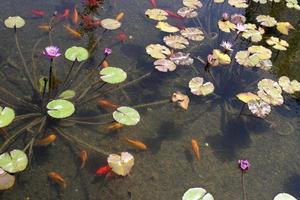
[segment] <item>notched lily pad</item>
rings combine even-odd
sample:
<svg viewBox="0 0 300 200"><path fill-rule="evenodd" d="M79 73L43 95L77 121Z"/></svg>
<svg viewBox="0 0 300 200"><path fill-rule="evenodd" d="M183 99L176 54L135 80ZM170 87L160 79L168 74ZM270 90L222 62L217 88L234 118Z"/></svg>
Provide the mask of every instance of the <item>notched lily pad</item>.
<svg viewBox="0 0 300 200"><path fill-rule="evenodd" d="M180 30L176 27L169 24L170 23L160 21L160 22L157 23L156 28L160 29L162 31L170 33L174 33L179 31Z"/></svg>
<svg viewBox="0 0 300 200"><path fill-rule="evenodd" d="M13 121L15 117L15 113L13 109L8 107L3 108L3 107L0 106L0 128L6 127L7 126Z"/></svg>
<svg viewBox="0 0 300 200"><path fill-rule="evenodd" d="M183 0L183 5L187 7L195 9L200 8L204 5L198 0Z"/></svg>
<svg viewBox="0 0 300 200"><path fill-rule="evenodd" d="M204 38L204 34L199 28L191 27L190 28L186 28L180 31L181 35L186 38L193 41L202 41Z"/></svg>
<svg viewBox="0 0 300 200"><path fill-rule="evenodd" d="M164 72L173 71L176 69L176 65L171 61L167 59L160 59L158 61L157 59L154 63L155 67L158 71Z"/></svg>
<svg viewBox="0 0 300 200"><path fill-rule="evenodd" d="M4 22L5 26L8 28L15 28L13 27L19 28L23 27L25 24L25 20L19 16L15 16L11 17L11 16L7 18Z"/></svg>
<svg viewBox="0 0 300 200"><path fill-rule="evenodd" d="M53 100L48 103L47 106L48 111L47 112L50 116L57 119L66 118L70 116L75 112L75 108L73 104L69 101L62 99L56 99L58 100Z"/></svg>
<svg viewBox="0 0 300 200"><path fill-rule="evenodd" d="M198 14L195 10L195 9L187 7L183 7L181 8L177 11L177 13L178 15L185 18L193 18L198 16Z"/></svg>
<svg viewBox="0 0 300 200"><path fill-rule="evenodd" d="M115 67L105 67L107 68L103 68L100 72L100 79L104 81L105 82L112 84L115 84L123 82L127 77L127 75L125 71L123 69Z"/></svg>
<svg viewBox="0 0 300 200"><path fill-rule="evenodd" d="M214 85L210 82L208 82L204 83L204 79L201 77L195 77L191 79L189 83L189 87L191 91L194 95L202 96L206 96L214 92Z"/></svg>
<svg viewBox="0 0 300 200"><path fill-rule="evenodd" d="M170 36L165 36L163 39L163 40L165 43L167 45L172 48L177 49L182 49L186 48L189 44L188 40L181 36L175 35L168 35Z"/></svg>
<svg viewBox="0 0 300 200"><path fill-rule="evenodd" d="M171 54L171 52L166 46L158 44L151 44L147 46L146 49L147 54L148 54L152 57L157 59L161 59L165 58Z"/></svg>
<svg viewBox="0 0 300 200"><path fill-rule="evenodd" d="M4 153L0 155L0 168L10 173L14 173L22 171L26 168L28 164L28 160L27 156L23 151L15 149L9 153Z"/></svg>
<svg viewBox="0 0 300 200"><path fill-rule="evenodd" d="M161 9L154 8L152 9L147 9L145 13L145 15L151 19L159 21L162 21L167 19L168 13L165 11Z"/></svg>
<svg viewBox="0 0 300 200"><path fill-rule="evenodd" d="M213 196L204 189L202 188L191 188L187 190L184 194L182 198L182 200L214 200Z"/></svg>
<svg viewBox="0 0 300 200"><path fill-rule="evenodd" d="M68 60L73 61L77 60L79 62L86 60L89 56L89 55L88 51L85 48L81 47L73 46L69 48L68 48L65 53L65 56Z"/></svg>
<svg viewBox="0 0 300 200"><path fill-rule="evenodd" d="M123 106L118 108L117 109L117 110L113 112L113 118L118 122L122 124L130 126L131 125L136 125L140 120L140 116L138 112L134 109L129 107Z"/></svg>

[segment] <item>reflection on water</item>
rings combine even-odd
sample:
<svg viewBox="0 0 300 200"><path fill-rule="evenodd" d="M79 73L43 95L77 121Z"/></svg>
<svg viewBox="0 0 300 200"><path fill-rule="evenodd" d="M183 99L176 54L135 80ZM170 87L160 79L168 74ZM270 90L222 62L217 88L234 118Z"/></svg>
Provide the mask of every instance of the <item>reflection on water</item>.
<svg viewBox="0 0 300 200"><path fill-rule="evenodd" d="M229 71L224 67L213 71L218 86L213 96L204 97L190 96L190 108L186 111L168 103L138 108L142 118L138 125L110 133L105 132L105 125L76 125L69 123L60 124L69 133L109 152L130 151L135 157L135 165L129 177L107 180L103 177L96 177L95 172L99 167L105 165L105 157L91 152L85 169L80 170L79 151L62 138L58 138L53 145L46 148L35 148L30 167L17 177L17 182L13 189L1 193L3 199L179 199L189 187L203 187L214 195L215 199L242 199L242 190L240 172L237 166L237 159L250 159L251 167L246 176L246 186L249 199L272 199L278 192L287 192L299 198L300 177L299 120L300 106L296 99L286 96L286 106L275 108L266 121L255 118L245 109L244 115L238 116L243 104L233 97L241 91L253 91L258 80L267 77L287 75L292 79L300 80L299 67L300 46L299 33L300 16L298 12L289 10L282 4L258 7L255 3L245 12L251 22L260 13L269 13L279 21L289 21L297 30L291 32L287 39L291 47L285 52L280 52L273 60L275 67L271 74L246 69L234 65ZM153 61L145 52L145 46L151 43L161 43L163 34L154 27L155 23L144 16L145 10L151 6L148 1L130 0L111 0L93 11L98 18L113 17L120 11L126 12L122 26L119 30L107 32L94 52L94 56L85 67L90 68L96 65L104 47L112 47L113 53L108 60L111 65L121 67L128 72L128 81L134 80L148 73L150 74L131 86L103 96L120 105L134 106L168 99L175 90L189 95L188 81L197 74L189 67L179 67L175 72L164 74L153 70ZM31 51L35 42L41 39L34 54L40 74L47 74L48 62L38 54L49 42L47 33L38 30L37 26L48 21L55 10L61 13L67 8L72 9L76 3L80 12L87 13L91 11L83 7L82 2L57 0L49 1L37 1L25 0L23 6L17 6L18 0L1 2L0 18L4 19L11 15L20 15L26 19L27 25L19 32L22 49L29 64L31 60ZM6 85L19 95L29 98L29 88L24 77L20 76L18 68L21 62L14 47L6 48L15 42L10 31L1 25L0 38L1 86ZM236 10L224 4L216 5L209 0L201 10L199 21L171 19L171 22L180 26L192 26L201 23L206 31L219 34L209 42L193 43L190 48L203 58L214 48L219 48L220 41L231 39L229 35L219 31L216 22L224 11L234 13ZM53 30L53 42L64 50L73 45L91 47L101 31L81 26L79 30L85 32L82 40L73 39L61 26ZM48 171L57 171L65 177L68 185L65 190L50 183L47 178ZM149 151L138 151L127 145L120 137L124 135L141 140L149 146ZM77 114L81 116L91 116L104 110L99 110L95 102L79 106ZM158 3L162 8L174 11L182 6L179 0L162 0ZM200 144L201 160L197 161L191 151L190 140L196 137ZM31 9L46 9L46 16L41 18L31 16ZM61 58L55 62L57 72L61 69L67 72L66 62ZM116 36L122 32L126 33L130 38L124 42L117 41ZM244 49L248 43L244 41L236 41L236 48ZM204 75L202 64L198 62L194 66ZM18 107L18 112L22 113L25 108ZM207 73L205 79L212 79Z"/></svg>

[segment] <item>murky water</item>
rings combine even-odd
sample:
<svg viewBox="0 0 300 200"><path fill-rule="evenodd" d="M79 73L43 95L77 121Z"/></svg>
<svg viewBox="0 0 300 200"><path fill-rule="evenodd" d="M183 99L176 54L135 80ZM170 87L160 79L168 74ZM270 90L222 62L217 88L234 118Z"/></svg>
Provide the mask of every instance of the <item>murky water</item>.
<svg viewBox="0 0 300 200"><path fill-rule="evenodd" d="M222 40L233 40L234 36L220 32L216 23L224 11L245 13L250 21L260 14L270 14L279 21L288 21L297 28L286 38L290 45L286 52L281 52L276 56L276 51L272 49L274 66L271 73L259 71L248 70L235 64L229 70L224 66L213 71L217 84L215 95L204 97L192 96L188 87L189 80L197 75L194 69L197 68L201 75L210 80L210 76L204 73L203 64L196 62L193 67L178 67L175 72L163 74L154 70L152 58L145 53L145 46L151 43L161 43L163 34L155 28L155 22L145 17L143 12L152 6L148 1L134 0L113 0L104 3L97 11L101 19L115 16L122 10L126 15L119 30L105 33L91 60L86 63L76 82L80 82L86 73L102 59L102 52L105 47L112 47L113 53L108 60L111 65L123 68L128 74L128 82L150 73L146 77L123 89L108 92L102 96L122 105L136 107L142 116L139 125L125 128L114 133L107 133L105 129L106 125L76 125L63 121L57 126L76 137L109 153L117 153L123 151L131 152L135 157L135 165L130 176L108 180L95 176L96 169L105 164L106 157L90 151L86 167L80 170L79 148L60 137L48 148L35 148L31 164L26 171L18 174L15 186L1 194L1 199L83 199L107 199L160 200L181 199L182 194L190 187L203 187L214 195L215 199L242 199L241 173L237 166L237 160L244 158L251 162L251 167L245 178L245 184L249 200L271 200L277 193L286 192L300 199L300 120L300 106L295 97L285 95L285 106L273 107L272 113L264 120L251 117L249 111L245 111L246 115L238 116L242 105L235 97L237 93L245 91L255 91L256 83L264 77L273 78L286 75L293 79L300 80L300 16L299 12L287 9L283 3L267 6L258 6L253 3L247 11L234 9L226 4L217 5L210 1L204 3L204 8L200 9L198 20L179 20L171 17L170 23L182 26L198 26L200 22L205 31L217 36L208 41L193 43L189 47L195 56L205 57L212 49L217 48ZM56 9L60 14L66 8L72 9L76 3L80 12L85 12L81 1L54 0L50 1L35 0L11 1L1 1L0 19L4 20L9 16L19 15L25 18L26 26L18 31L21 47L27 62L31 66L32 49L36 43L34 55L38 73L47 76L49 61L40 54L44 47L49 45L48 34L38 29L38 25L49 22L52 14ZM24 99L30 99L28 83L18 68L23 65L16 50L12 31L0 24L0 41L1 85ZM102 30L89 30L80 40L71 38L62 25L71 21L61 21L52 32L53 44L57 45L64 51L72 45L87 47L102 34ZM107 113L97 107L96 99L90 102L76 105L76 113L75 118ZM177 90L190 95L190 105L187 111L165 101ZM143 141L149 146L149 151L139 151L128 146L120 137L124 135ZM49 182L46 174L51 171L57 171L66 179L68 186L64 189ZM55 60L55 69L58 79L62 79L71 64L62 58ZM181 0L158 0L159 6L174 12L182 6ZM201 160L197 161L192 153L190 141L193 137L200 141L201 153ZM44 18L33 17L30 9L42 9L47 11ZM7 132L12 134L30 120L14 124ZM125 33L131 38L123 43L117 41L116 36L121 32ZM235 49L244 49L249 43L238 39L235 43ZM29 109L18 106L12 97L11 104L16 105L17 113L23 114ZM22 139L27 140L21 137L11 148L23 148ZM106 115L98 121L108 122L112 120L111 115ZM161 101L166 102L155 105L143 105ZM82 84L81 91L91 82ZM103 91L110 90L111 86L105 86Z"/></svg>

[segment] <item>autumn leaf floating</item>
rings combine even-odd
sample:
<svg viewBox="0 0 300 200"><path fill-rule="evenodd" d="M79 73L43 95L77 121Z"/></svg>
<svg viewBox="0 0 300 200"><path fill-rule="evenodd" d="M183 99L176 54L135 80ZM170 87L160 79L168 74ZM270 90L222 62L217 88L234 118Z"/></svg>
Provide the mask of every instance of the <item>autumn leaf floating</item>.
<svg viewBox="0 0 300 200"><path fill-rule="evenodd" d="M214 92L214 85L210 82L208 82L204 83L204 79L201 77L194 77L196 78L192 78L189 83L189 87L191 91L194 95L201 96L206 96Z"/></svg>
<svg viewBox="0 0 300 200"><path fill-rule="evenodd" d="M259 100L260 98L255 94L251 92L247 92L243 93L240 93L236 95L239 100L245 103L249 103L247 102L254 100Z"/></svg>
<svg viewBox="0 0 300 200"><path fill-rule="evenodd" d="M165 58L171 54L171 52L166 46L158 44L151 44L147 46L146 49L147 54L148 54L152 57L156 59L161 59Z"/></svg>
<svg viewBox="0 0 300 200"><path fill-rule="evenodd" d="M189 97L186 95L185 95L178 91L177 91L173 93L172 98L171 97L172 102L177 102L178 105L182 108L186 110L187 110L189 103Z"/></svg>
<svg viewBox="0 0 300 200"><path fill-rule="evenodd" d="M285 35L288 35L289 34L289 30L292 29L296 29L288 22L278 22L276 25L276 29L281 33Z"/></svg>

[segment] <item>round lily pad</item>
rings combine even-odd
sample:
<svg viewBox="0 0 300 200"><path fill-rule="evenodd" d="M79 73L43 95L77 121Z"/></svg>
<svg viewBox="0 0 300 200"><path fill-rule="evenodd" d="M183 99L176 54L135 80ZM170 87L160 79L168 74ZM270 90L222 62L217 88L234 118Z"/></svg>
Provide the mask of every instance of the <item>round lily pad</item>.
<svg viewBox="0 0 300 200"><path fill-rule="evenodd" d="M15 28L13 27L19 28L23 27L25 24L25 20L19 16L15 16L11 17L11 16L7 18L4 22L5 26L8 28Z"/></svg>
<svg viewBox="0 0 300 200"><path fill-rule="evenodd" d="M298 200L296 198L291 195L287 193L280 193L276 195L273 200Z"/></svg>
<svg viewBox="0 0 300 200"><path fill-rule="evenodd" d="M58 100L53 100L48 103L47 105L47 109L49 109L47 112L50 116L57 119L66 118L70 116L74 113L75 109L74 104L69 101L62 99L56 99Z"/></svg>
<svg viewBox="0 0 300 200"><path fill-rule="evenodd" d="M59 98L67 100L65 99L72 99L76 94L74 90L66 90L60 94L59 97Z"/></svg>
<svg viewBox="0 0 300 200"><path fill-rule="evenodd" d="M185 192L182 198L182 200L214 200L213 196L204 189L202 188L191 188Z"/></svg>
<svg viewBox="0 0 300 200"><path fill-rule="evenodd" d="M101 77L100 77L103 81L111 84L115 84L123 82L127 77L127 75L125 71L119 68L113 67L105 67L107 68L103 68L100 72Z"/></svg>
<svg viewBox="0 0 300 200"><path fill-rule="evenodd" d="M22 171L26 168L28 164L28 160L27 156L23 151L15 149L9 153L4 153L0 155L0 167L4 170L10 173L15 173L21 171Z"/></svg>
<svg viewBox="0 0 300 200"><path fill-rule="evenodd" d="M0 128L6 127L7 126L12 122L15 117L15 113L13 109L12 108L6 107L3 109L4 108L0 106Z"/></svg>
<svg viewBox="0 0 300 200"><path fill-rule="evenodd" d="M118 108L117 109L117 110L113 112L113 118L118 122L125 125L136 125L140 120L140 116L138 112L134 109L129 107L123 106Z"/></svg>
<svg viewBox="0 0 300 200"><path fill-rule="evenodd" d="M121 23L115 19L106 18L108 19L103 19L101 22L102 27L109 30L113 30L118 29L121 25Z"/></svg>
<svg viewBox="0 0 300 200"><path fill-rule="evenodd" d="M89 55L88 51L85 48L81 47L73 46L69 48L68 48L65 53L65 56L68 60L73 61L77 60L79 62L86 60L89 56Z"/></svg>

